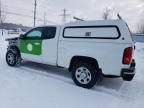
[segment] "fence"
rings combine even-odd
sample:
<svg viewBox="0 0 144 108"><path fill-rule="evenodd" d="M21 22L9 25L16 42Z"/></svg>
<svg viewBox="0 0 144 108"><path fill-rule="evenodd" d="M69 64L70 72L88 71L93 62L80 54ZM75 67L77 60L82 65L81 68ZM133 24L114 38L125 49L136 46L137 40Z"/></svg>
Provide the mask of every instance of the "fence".
<svg viewBox="0 0 144 108"><path fill-rule="evenodd" d="M135 43L136 42L144 42L144 34L133 34L132 37Z"/></svg>

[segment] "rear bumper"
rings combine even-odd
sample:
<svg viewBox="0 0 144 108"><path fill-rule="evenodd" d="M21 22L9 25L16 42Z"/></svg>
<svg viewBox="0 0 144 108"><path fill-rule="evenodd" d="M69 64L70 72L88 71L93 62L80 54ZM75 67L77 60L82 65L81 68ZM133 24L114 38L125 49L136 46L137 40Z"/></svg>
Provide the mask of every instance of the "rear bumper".
<svg viewBox="0 0 144 108"><path fill-rule="evenodd" d="M122 76L123 80L127 81L131 81L135 75L135 68L136 64L134 59L133 59L131 64L130 67L131 68L125 69L126 68L122 69L121 74L121 78Z"/></svg>

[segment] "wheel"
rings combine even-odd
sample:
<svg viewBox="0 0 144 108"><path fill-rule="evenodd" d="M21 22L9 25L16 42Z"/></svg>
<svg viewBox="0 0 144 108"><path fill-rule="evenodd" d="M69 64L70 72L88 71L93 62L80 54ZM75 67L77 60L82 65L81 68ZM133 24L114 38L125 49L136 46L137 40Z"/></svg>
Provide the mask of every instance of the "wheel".
<svg viewBox="0 0 144 108"><path fill-rule="evenodd" d="M17 63L17 58L16 54L14 54L11 50L7 52L6 55L6 61L9 66L15 66Z"/></svg>
<svg viewBox="0 0 144 108"><path fill-rule="evenodd" d="M81 62L77 63L77 64L73 66L72 71L72 78L76 85L80 86L81 87L90 89L91 88L95 85L98 80L98 75L97 74L98 72L97 71L98 69L93 68L89 63Z"/></svg>

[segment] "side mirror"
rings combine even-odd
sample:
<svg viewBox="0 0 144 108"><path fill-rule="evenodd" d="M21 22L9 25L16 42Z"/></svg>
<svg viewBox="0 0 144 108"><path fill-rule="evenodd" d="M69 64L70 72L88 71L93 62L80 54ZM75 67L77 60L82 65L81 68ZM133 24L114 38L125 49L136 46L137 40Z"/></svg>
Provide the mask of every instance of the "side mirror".
<svg viewBox="0 0 144 108"><path fill-rule="evenodd" d="M20 39L26 39L25 35L21 34L20 35Z"/></svg>

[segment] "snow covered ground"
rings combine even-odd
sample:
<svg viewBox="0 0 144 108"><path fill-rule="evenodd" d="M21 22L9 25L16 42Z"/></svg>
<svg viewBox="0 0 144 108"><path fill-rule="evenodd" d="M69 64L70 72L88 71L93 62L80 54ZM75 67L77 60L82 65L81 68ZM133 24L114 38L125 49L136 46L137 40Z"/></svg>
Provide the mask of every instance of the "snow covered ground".
<svg viewBox="0 0 144 108"><path fill-rule="evenodd" d="M142 108L144 104L144 47L144 43L136 43L135 57L137 65L136 75L133 81L129 82L124 82L120 79L104 79L104 81L97 84L94 88L90 90L78 87L74 84L69 73L65 70L30 62L23 62L22 66L13 68L8 66L5 61L5 57L7 42L4 41L5 37L0 36L0 108L105 108L103 107L110 108Z"/></svg>

